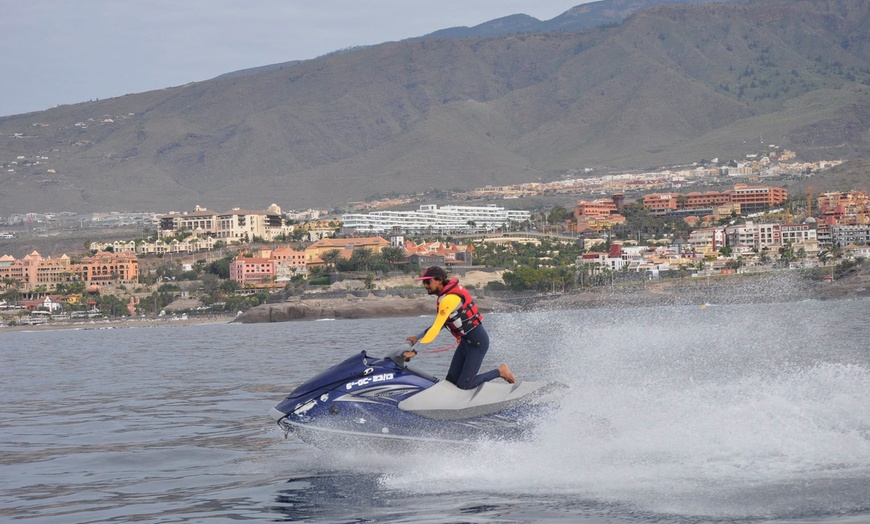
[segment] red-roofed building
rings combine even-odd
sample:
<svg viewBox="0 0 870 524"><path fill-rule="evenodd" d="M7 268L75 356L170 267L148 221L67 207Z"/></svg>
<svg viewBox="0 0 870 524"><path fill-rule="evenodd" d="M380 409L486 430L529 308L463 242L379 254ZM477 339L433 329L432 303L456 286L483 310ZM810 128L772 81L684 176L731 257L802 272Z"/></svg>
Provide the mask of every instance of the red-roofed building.
<svg viewBox="0 0 870 524"><path fill-rule="evenodd" d="M734 185L734 189L722 192L710 191L702 193L694 192L686 194L670 193L657 193L649 194L643 197L643 206L654 215L666 215L679 210L712 209L726 204L739 205L741 212L754 212L780 204L787 199L787 190L777 187L753 187L742 184Z"/></svg>
<svg viewBox="0 0 870 524"><path fill-rule="evenodd" d="M296 275L307 275L306 252L294 250L288 247L281 247L273 250L261 250L261 257L274 260L276 269L276 281L285 281L289 280Z"/></svg>
<svg viewBox="0 0 870 524"><path fill-rule="evenodd" d="M588 201L581 201L575 206L574 213L575 220L581 217L605 218L618 213L617 204L612 200L600 200Z"/></svg>
<svg viewBox="0 0 870 524"><path fill-rule="evenodd" d="M276 265L274 260L260 257L245 257L241 256L230 263L230 279L235 281L243 285L247 283L255 284L274 280L276 275Z"/></svg>
<svg viewBox="0 0 870 524"><path fill-rule="evenodd" d="M410 258L411 262L416 262L422 266L429 265L440 265L442 260L444 265L448 267L471 267L473 260L473 247L454 243L434 241L434 242L415 244L412 240L405 241L404 247Z"/></svg>

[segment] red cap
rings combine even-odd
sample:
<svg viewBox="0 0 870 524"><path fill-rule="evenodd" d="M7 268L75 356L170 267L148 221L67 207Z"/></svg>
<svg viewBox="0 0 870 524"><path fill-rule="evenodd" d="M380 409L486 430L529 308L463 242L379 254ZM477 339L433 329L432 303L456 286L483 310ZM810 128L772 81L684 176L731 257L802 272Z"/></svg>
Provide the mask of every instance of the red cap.
<svg viewBox="0 0 870 524"><path fill-rule="evenodd" d="M431 266L426 269L421 277L417 278L417 280L427 280L437 278L443 281L447 281L447 275L444 269L438 266Z"/></svg>

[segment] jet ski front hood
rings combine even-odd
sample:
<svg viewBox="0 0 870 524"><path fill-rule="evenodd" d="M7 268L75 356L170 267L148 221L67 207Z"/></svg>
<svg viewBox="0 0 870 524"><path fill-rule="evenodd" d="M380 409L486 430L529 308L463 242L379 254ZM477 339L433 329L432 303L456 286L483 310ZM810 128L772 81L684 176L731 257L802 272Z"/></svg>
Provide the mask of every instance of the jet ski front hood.
<svg viewBox="0 0 870 524"><path fill-rule="evenodd" d="M326 388L334 384L348 381L355 377L364 375L370 368L368 363L370 358L364 350L362 352L338 364L329 368L303 383L296 388L285 398L285 402L301 398L306 396L310 393L316 391Z"/></svg>

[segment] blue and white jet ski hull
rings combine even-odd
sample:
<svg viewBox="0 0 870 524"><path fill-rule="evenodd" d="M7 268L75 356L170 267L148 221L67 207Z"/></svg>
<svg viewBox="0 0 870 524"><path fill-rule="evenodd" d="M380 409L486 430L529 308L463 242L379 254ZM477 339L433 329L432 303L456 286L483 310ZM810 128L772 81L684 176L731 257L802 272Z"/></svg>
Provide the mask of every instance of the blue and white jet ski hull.
<svg viewBox="0 0 870 524"><path fill-rule="evenodd" d="M362 352L331 368L301 385L271 410L270 414L287 433L292 432L305 441L317 445L325 445L336 441L361 440L461 443L474 442L483 439L519 439L525 435L533 418L548 409L554 399L561 396L566 386L557 383L525 382L514 384L489 382L470 390L461 390L451 383L408 367L398 355L382 359L373 358Z"/></svg>

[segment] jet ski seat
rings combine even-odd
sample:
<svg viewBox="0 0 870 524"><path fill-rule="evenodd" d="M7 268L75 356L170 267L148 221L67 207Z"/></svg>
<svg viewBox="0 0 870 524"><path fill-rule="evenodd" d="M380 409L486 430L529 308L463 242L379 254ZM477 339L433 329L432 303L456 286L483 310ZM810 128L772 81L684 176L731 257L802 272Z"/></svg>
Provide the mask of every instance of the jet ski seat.
<svg viewBox="0 0 870 524"><path fill-rule="evenodd" d="M399 409L428 418L442 420L456 420L476 417L504 410L511 407L529 402L547 391L550 383L540 382L521 382L514 384L487 382L473 389L464 390L445 380L438 383L398 403Z"/></svg>

